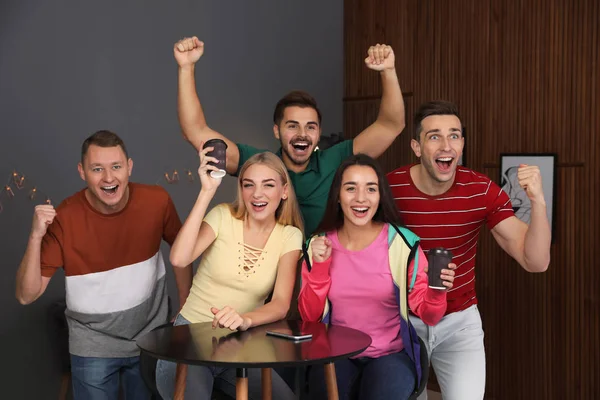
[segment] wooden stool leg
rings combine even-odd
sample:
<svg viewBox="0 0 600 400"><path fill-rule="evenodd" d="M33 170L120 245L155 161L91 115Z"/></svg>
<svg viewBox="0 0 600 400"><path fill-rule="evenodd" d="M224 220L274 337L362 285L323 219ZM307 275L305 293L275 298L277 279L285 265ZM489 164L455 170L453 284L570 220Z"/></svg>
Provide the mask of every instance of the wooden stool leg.
<svg viewBox="0 0 600 400"><path fill-rule="evenodd" d="M272 400L272 372L271 368L262 368L261 371L262 393L262 400Z"/></svg>
<svg viewBox="0 0 600 400"><path fill-rule="evenodd" d="M186 364L177 364L175 384L174 400L184 400L187 373L188 365Z"/></svg>
<svg viewBox="0 0 600 400"><path fill-rule="evenodd" d="M339 396L338 391L336 376L334 363L328 363L324 365L325 378L327 387L328 399L330 400L339 400Z"/></svg>
<svg viewBox="0 0 600 400"><path fill-rule="evenodd" d="M248 400L248 376L246 368L236 368L236 400Z"/></svg>

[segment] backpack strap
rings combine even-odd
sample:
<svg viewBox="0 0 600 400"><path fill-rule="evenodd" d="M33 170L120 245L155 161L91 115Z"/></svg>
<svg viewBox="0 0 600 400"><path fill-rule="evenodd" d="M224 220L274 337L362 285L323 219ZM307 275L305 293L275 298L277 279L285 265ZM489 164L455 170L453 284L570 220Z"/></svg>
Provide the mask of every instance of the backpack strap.
<svg viewBox="0 0 600 400"><path fill-rule="evenodd" d="M309 272L311 271L312 267L308 251L308 247L313 238L317 237L318 236L326 236L326 233L320 233L318 234L313 234L307 238L307 239L302 245L302 249L303 257L306 262L307 268Z"/></svg>
<svg viewBox="0 0 600 400"><path fill-rule="evenodd" d="M307 240L302 243L302 250L303 256L307 266L308 271L310 272L312 268L308 252L308 244L312 238L313 237L309 237Z"/></svg>
<svg viewBox="0 0 600 400"><path fill-rule="evenodd" d="M410 248L411 250L407 267L410 265L410 260L414 259L413 268L413 272L411 281L408 288L408 292L412 291L414 287L416 280L419 262L419 254L418 249L419 243L419 239L416 235L412 234L412 237L409 236L402 233L400 229L394 224L390 224L395 230L398 234ZM390 234L389 243L387 244L391 244L393 238ZM412 233L410 231L407 233Z"/></svg>

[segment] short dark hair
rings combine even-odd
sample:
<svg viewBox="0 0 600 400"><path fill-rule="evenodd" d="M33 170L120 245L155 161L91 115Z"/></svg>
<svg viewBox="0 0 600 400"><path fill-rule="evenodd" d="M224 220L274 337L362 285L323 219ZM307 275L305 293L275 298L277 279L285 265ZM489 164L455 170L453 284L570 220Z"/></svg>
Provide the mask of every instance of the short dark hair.
<svg viewBox="0 0 600 400"><path fill-rule="evenodd" d="M317 106L316 100L309 94L306 92L297 90L289 93L279 100L275 108L273 119L274 123L279 126L283 118L285 109L292 106L297 106L303 108L312 108L317 112L319 125L321 125L322 116L320 111Z"/></svg>
<svg viewBox="0 0 600 400"><path fill-rule="evenodd" d="M415 114L414 121L414 136L415 140L419 141L422 128L422 121L427 117L435 115L453 115L460 119L457 106L453 103L446 101L436 100L438 101L433 101L427 102L421 105ZM461 125L462 127L462 120Z"/></svg>
<svg viewBox="0 0 600 400"><path fill-rule="evenodd" d="M378 182L380 197L379 206L373 217L373 221L393 224L397 226L402 226L402 222L394 201L390 186L384 173L378 162L374 159L367 155L359 153L348 158L338 167L331 185L324 215L315 233L323 233L338 229L342 227L344 222L344 216L339 201L343 174L347 168L355 165L371 167L374 170L378 178Z"/></svg>
<svg viewBox="0 0 600 400"><path fill-rule="evenodd" d="M120 146L125 154L126 158L129 158L127 150L125 145L122 139L116 134L110 131L106 130L101 130L96 132L90 136L83 142L81 150L81 161L83 165L85 155L87 154L88 149L90 145L95 145L101 147L113 147Z"/></svg>

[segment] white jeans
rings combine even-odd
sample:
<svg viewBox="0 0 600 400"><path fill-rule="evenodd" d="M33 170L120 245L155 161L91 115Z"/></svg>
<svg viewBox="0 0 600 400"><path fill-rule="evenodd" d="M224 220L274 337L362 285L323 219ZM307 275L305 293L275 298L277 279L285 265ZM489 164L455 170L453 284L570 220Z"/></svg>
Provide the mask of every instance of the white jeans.
<svg viewBox="0 0 600 400"><path fill-rule="evenodd" d="M483 341L484 335L480 316L477 306L473 305L465 310L448 314L436 325L432 327L426 325L418 318L411 315L410 320L420 338L424 341L442 393L443 400L480 400L484 397L486 372L484 345ZM417 400L427 400L427 394L426 390Z"/></svg>

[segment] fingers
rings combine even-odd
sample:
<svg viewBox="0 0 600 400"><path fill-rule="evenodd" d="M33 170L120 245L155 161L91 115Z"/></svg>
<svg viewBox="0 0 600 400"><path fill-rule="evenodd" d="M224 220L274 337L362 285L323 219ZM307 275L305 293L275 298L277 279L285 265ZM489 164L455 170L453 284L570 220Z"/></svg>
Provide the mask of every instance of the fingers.
<svg viewBox="0 0 600 400"><path fill-rule="evenodd" d="M385 46L385 47L383 51L383 55L384 59L388 57L392 52L392 48L389 46Z"/></svg>
<svg viewBox="0 0 600 400"><path fill-rule="evenodd" d="M393 53L393 51L391 47L385 44L376 44L375 46L371 46L367 51L368 56L365 60L365 64L366 63L374 65L379 65L383 64L385 60L389 55Z"/></svg>
<svg viewBox="0 0 600 400"><path fill-rule="evenodd" d="M56 215L56 211L52 205L49 205L45 204L43 205L37 205L35 208L34 214L34 218L36 218L41 221L45 222L48 224L52 223L52 222Z"/></svg>
<svg viewBox="0 0 600 400"><path fill-rule="evenodd" d="M212 147L207 147L199 151L199 155L200 161L199 171L204 169L205 170L218 170L218 168L213 165L209 164L210 163L218 164L219 160L217 158L210 156L205 155L215 149Z"/></svg>
<svg viewBox="0 0 600 400"><path fill-rule="evenodd" d="M376 50L376 58L377 64L379 64L383 63L384 57L384 46L380 46L378 45Z"/></svg>
<svg viewBox="0 0 600 400"><path fill-rule="evenodd" d="M220 161L216 158L211 156L206 156L205 158L204 156L201 162L201 166L208 165L212 162L213 163L217 163Z"/></svg>
<svg viewBox="0 0 600 400"><path fill-rule="evenodd" d="M217 163L220 161L216 158L211 156L207 156L207 154L213 151L214 147L209 146L199 151L199 157L201 161L201 165L204 162L212 162Z"/></svg>
<svg viewBox="0 0 600 400"><path fill-rule="evenodd" d="M236 330L242 325L243 319L238 314L237 318L235 318L229 326L224 326L226 327L233 331Z"/></svg>
<svg viewBox="0 0 600 400"><path fill-rule="evenodd" d="M321 262L325 260L330 257L331 251L331 244L332 244L331 240L324 236L322 236L314 239L311 246L313 254L316 258L317 261Z"/></svg>
<svg viewBox="0 0 600 400"><path fill-rule="evenodd" d="M372 46L367 50L368 56L365 60L365 62L370 63L374 63L375 59L374 54L374 46Z"/></svg>
<svg viewBox="0 0 600 400"><path fill-rule="evenodd" d="M212 324L212 328L215 329L218 325L220 319L226 312L225 308L228 308L226 307L224 308L215 312L215 307L211 308L211 312L212 312L214 316Z"/></svg>
<svg viewBox="0 0 600 400"><path fill-rule="evenodd" d="M453 283L455 278L455 273L454 269L456 268L456 265L452 263L448 266L453 269L443 269L441 270L441 274L440 276L442 280L442 284L447 288L449 289L453 287ZM450 267L451 265L454 267Z"/></svg>
<svg viewBox="0 0 600 400"><path fill-rule="evenodd" d="M539 167L535 166L520 166L517 171L517 175L519 178L523 178L535 176L541 176L541 173Z"/></svg>
<svg viewBox="0 0 600 400"><path fill-rule="evenodd" d="M542 183L541 173L538 166L532 166L521 164L518 169L517 174L517 178L520 186L527 191L529 197L538 197L543 196Z"/></svg>
<svg viewBox="0 0 600 400"><path fill-rule="evenodd" d="M214 151L214 147L210 146L205 148L202 148L204 142L202 142L200 143L201 149L199 152L199 156L201 160L210 152Z"/></svg>
<svg viewBox="0 0 600 400"><path fill-rule="evenodd" d="M194 37L189 38L185 38L175 43L175 47L177 51L181 52L185 52L193 50L197 48L203 48L204 44L204 43L194 36Z"/></svg>
<svg viewBox="0 0 600 400"><path fill-rule="evenodd" d="M213 329L218 328L227 328L233 331L237 329L243 322L243 318L232 308L227 306L220 310L213 307L211 311L214 315L214 317L212 325Z"/></svg>
<svg viewBox="0 0 600 400"><path fill-rule="evenodd" d="M43 205L39 205L35 206L35 211L39 210L50 211L55 211L55 210L53 205L45 204L41 204Z"/></svg>

